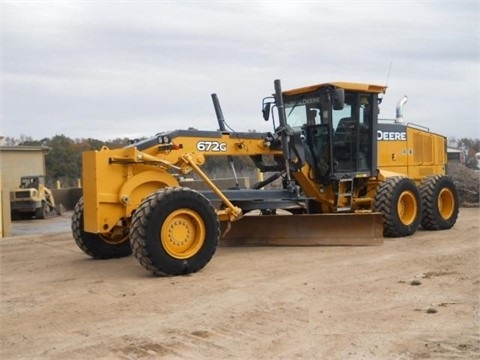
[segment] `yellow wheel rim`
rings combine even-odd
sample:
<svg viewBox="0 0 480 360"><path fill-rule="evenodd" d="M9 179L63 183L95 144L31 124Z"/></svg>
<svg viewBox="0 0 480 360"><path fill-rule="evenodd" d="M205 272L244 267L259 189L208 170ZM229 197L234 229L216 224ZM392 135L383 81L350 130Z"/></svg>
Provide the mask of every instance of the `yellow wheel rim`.
<svg viewBox="0 0 480 360"><path fill-rule="evenodd" d="M206 232L203 220L196 212L189 209L180 209L173 212L166 218L160 231L162 245L166 252L171 256L178 259L185 259L191 257L197 253L203 247Z"/></svg>
<svg viewBox="0 0 480 360"><path fill-rule="evenodd" d="M416 198L413 192L409 191L403 191L400 196L397 205L397 211L400 221L405 225L411 225L415 220L417 216L418 210L418 206Z"/></svg>
<svg viewBox="0 0 480 360"><path fill-rule="evenodd" d="M437 203L439 214L442 218L446 220L450 218L452 215L454 211L455 203L455 198L453 193L451 189L447 188L443 188L440 192L437 201Z"/></svg>

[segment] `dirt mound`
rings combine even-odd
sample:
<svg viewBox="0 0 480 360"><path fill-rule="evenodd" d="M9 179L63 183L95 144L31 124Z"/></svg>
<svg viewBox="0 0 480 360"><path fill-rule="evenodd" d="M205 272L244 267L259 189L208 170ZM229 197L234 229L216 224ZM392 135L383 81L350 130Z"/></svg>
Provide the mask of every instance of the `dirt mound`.
<svg viewBox="0 0 480 360"><path fill-rule="evenodd" d="M480 172L466 167L460 164L447 164L447 174L453 179L456 186L459 194L460 206L467 207L479 207L480 205L479 195L480 183Z"/></svg>

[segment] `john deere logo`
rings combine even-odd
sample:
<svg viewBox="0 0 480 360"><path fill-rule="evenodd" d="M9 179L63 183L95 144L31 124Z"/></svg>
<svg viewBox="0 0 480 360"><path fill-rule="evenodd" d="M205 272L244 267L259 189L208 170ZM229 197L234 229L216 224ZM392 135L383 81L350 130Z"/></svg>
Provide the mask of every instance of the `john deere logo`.
<svg viewBox="0 0 480 360"><path fill-rule="evenodd" d="M392 141L405 141L406 139L406 132L391 132L378 130L377 133L377 140Z"/></svg>

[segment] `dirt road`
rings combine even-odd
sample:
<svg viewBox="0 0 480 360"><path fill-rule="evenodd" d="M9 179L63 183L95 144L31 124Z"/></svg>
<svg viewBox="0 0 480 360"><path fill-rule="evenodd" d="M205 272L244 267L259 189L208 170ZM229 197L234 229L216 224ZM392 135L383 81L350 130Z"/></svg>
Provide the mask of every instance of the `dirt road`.
<svg viewBox="0 0 480 360"><path fill-rule="evenodd" d="M219 248L212 261L201 272L185 277L156 278L144 270L133 257L105 261L91 260L79 250L68 232L33 235L23 235L0 239L1 262L0 359L479 359L480 291L480 209L462 209L456 226L451 231L437 232L418 231L413 237L386 241L382 247L293 247Z"/></svg>

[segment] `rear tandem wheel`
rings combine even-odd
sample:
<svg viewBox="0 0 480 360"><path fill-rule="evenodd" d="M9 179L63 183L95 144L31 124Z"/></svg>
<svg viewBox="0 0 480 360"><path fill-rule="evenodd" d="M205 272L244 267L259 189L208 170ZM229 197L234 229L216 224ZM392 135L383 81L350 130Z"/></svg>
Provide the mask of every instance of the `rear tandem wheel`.
<svg viewBox="0 0 480 360"><path fill-rule="evenodd" d="M219 242L220 234L220 224L214 207L207 198L193 189L182 187L167 187L159 190L146 198L133 214L130 236L133 252L143 267L157 275L164 276L189 274L202 269L212 258Z"/></svg>
<svg viewBox="0 0 480 360"><path fill-rule="evenodd" d="M421 221L422 207L420 194L414 182L408 178L399 176L395 176L387 179L379 185L377 192L374 199L374 207L375 211L382 213L384 226L384 236L389 237L398 237L409 236L415 233Z"/></svg>
<svg viewBox="0 0 480 360"><path fill-rule="evenodd" d="M423 214L421 224L424 229L431 230L437 230L450 229L455 223L458 216L459 206L459 200L455 185L450 177L439 175L430 176L423 180L420 186L420 192L422 197L423 207Z"/></svg>

